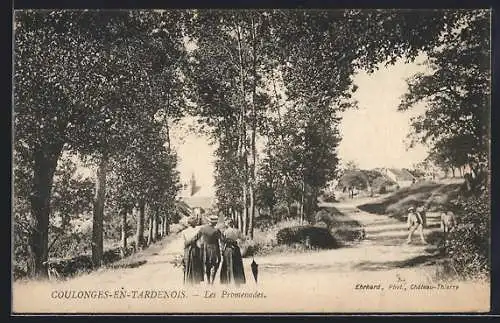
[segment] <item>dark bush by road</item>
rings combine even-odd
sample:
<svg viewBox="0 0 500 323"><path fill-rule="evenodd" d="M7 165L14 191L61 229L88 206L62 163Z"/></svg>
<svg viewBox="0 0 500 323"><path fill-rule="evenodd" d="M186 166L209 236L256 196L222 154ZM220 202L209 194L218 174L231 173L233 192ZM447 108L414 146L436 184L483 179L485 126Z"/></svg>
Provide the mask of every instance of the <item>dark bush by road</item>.
<svg viewBox="0 0 500 323"><path fill-rule="evenodd" d="M328 229L324 228L315 227L310 225L304 226L299 226L284 228L279 231L276 236L278 244L286 244L288 245L296 243L301 243L305 244L310 247L315 248L327 249L331 248L335 248L339 246L338 242L333 237Z"/></svg>
<svg viewBox="0 0 500 323"><path fill-rule="evenodd" d="M455 208L461 211L457 212L459 224L458 228L450 233L446 251L457 274L465 278L475 278L488 277L490 270L490 259L489 255L490 245L490 204L489 195L486 193L478 197L459 198L455 204Z"/></svg>

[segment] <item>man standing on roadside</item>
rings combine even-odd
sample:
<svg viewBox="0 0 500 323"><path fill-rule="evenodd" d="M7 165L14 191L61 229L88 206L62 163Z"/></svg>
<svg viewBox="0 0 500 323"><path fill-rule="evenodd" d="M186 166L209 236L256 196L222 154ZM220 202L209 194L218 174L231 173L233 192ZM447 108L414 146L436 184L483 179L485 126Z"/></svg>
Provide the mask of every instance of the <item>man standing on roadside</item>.
<svg viewBox="0 0 500 323"><path fill-rule="evenodd" d="M408 209L408 213L407 222L409 233L406 243L409 244L412 242L412 238L413 234L418 229L421 240L422 244L427 244L427 243L424 237L423 232L424 220L422 215L418 212L416 212L415 207L414 208L413 206Z"/></svg>

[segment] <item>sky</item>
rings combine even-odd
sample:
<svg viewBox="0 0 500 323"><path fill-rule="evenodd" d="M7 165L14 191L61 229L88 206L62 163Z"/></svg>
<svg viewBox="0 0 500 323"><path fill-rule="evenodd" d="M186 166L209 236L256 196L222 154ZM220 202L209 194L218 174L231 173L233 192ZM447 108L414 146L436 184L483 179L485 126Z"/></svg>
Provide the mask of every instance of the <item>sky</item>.
<svg viewBox="0 0 500 323"><path fill-rule="evenodd" d="M359 110L349 110L343 113L340 129L343 138L338 148L338 154L342 162L353 161L361 168L366 169L381 167L391 167L398 168L409 167L425 158L427 153L425 147L419 146L407 151L407 136L410 131L410 117L423 112L423 107L419 106L407 112L398 112L397 108L401 97L407 90L406 79L417 72L425 71L425 67L418 64L424 58L419 58L416 63L407 64L401 61L392 66L382 67L372 74L358 73L353 79L354 83L358 85L358 89L354 96L358 103ZM209 144L208 138L190 133L183 133L183 127L179 127L175 132L172 139L173 146L177 149L179 158L179 168L182 183L188 183L193 173L196 179L197 185L201 187L199 194L203 196L214 195L214 147ZM184 126L192 121L184 121Z"/></svg>
<svg viewBox="0 0 500 323"><path fill-rule="evenodd" d="M410 118L424 112L422 104L406 112L397 111L401 97L407 90L406 79L418 72L425 72L425 67L417 63L407 64L401 61L393 66L385 67L370 75L365 72L357 74L353 80L359 87L354 97L358 102L358 110L348 110L343 113L340 129L343 137L338 149L339 156L343 162L354 161L361 169L370 169L380 167L411 168L413 164L426 158L427 150L420 145L407 151L408 140L407 136L410 132Z"/></svg>

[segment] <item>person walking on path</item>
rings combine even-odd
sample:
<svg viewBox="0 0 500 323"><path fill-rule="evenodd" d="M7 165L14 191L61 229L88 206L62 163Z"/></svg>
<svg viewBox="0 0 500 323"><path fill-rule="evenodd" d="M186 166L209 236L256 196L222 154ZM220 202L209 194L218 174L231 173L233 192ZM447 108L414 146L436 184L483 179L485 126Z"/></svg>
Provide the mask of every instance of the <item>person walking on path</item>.
<svg viewBox="0 0 500 323"><path fill-rule="evenodd" d="M204 273L207 277L208 284L213 284L217 272L220 264L221 258L221 254L222 234L220 230L214 227L218 222L218 215L213 215L209 217L209 224L206 225L200 228L201 245L202 253L202 260L204 269Z"/></svg>
<svg viewBox="0 0 500 323"><path fill-rule="evenodd" d="M444 210L441 210L440 225L440 229L442 230L443 234L443 245L444 249L446 249L448 245L449 233L453 231L456 228L457 224L457 218L453 212L454 211L442 209Z"/></svg>
<svg viewBox="0 0 500 323"><path fill-rule="evenodd" d="M184 255L183 259L184 275L184 284L198 284L204 280L203 265L201 255L201 250L197 243L200 236L199 228L197 226L199 222L195 216L191 216L188 220L189 227L182 232L183 240L184 238Z"/></svg>
<svg viewBox="0 0 500 323"><path fill-rule="evenodd" d="M423 232L424 220L422 215L420 212L416 212L415 207L411 206L408 210L408 215L407 222L409 233L406 243L409 244L412 242L412 237L414 232L418 230L421 240L422 244L427 244L427 243L424 237Z"/></svg>
<svg viewBox="0 0 500 323"><path fill-rule="evenodd" d="M221 284L235 284L236 286L247 283L246 281L241 253L238 242L244 240L242 232L236 229L233 221L229 220L227 223L227 228L223 233L223 242L222 263L220 277Z"/></svg>

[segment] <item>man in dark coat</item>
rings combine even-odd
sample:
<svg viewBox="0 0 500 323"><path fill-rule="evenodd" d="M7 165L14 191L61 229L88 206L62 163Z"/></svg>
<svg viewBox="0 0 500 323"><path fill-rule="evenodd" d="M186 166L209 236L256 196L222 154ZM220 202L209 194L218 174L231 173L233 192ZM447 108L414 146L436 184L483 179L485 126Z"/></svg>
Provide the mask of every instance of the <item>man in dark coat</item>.
<svg viewBox="0 0 500 323"><path fill-rule="evenodd" d="M213 215L209 217L209 224L201 227L199 232L201 237L200 242L201 240L202 259L206 276L209 284L213 284L214 280L220 264L221 260L221 254L222 234L220 230L214 227L218 222L218 215Z"/></svg>

